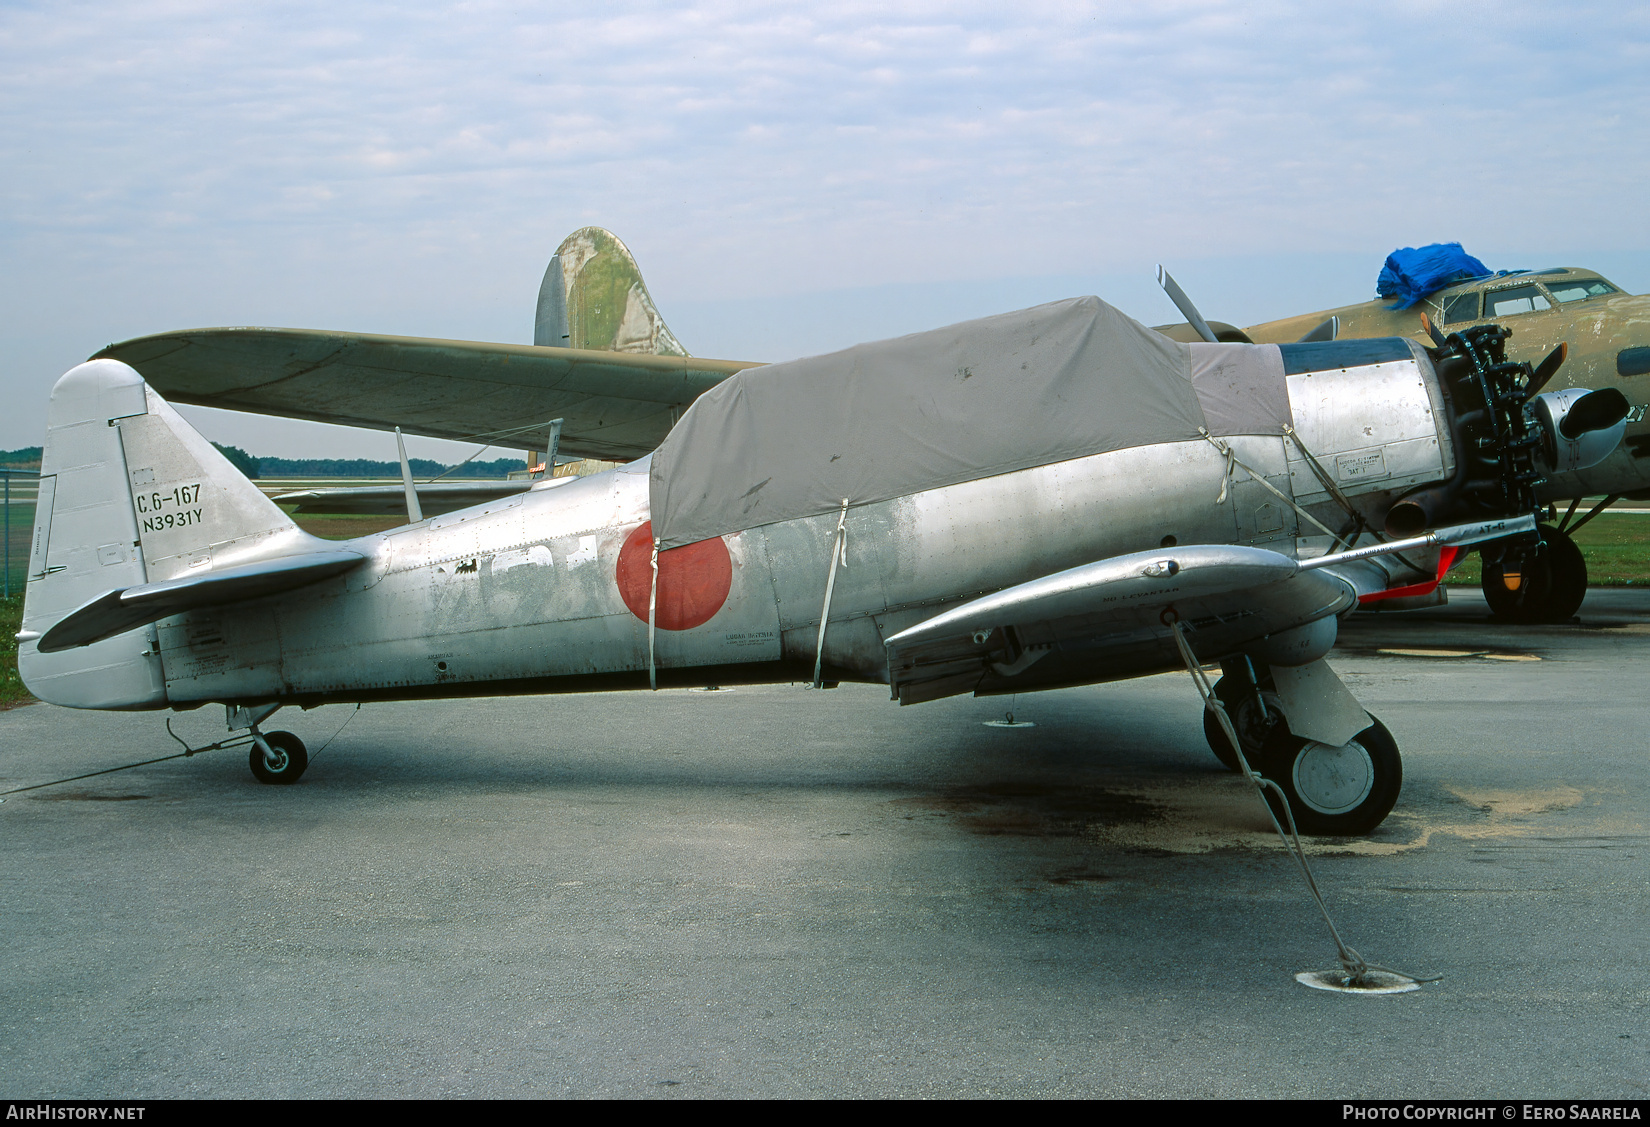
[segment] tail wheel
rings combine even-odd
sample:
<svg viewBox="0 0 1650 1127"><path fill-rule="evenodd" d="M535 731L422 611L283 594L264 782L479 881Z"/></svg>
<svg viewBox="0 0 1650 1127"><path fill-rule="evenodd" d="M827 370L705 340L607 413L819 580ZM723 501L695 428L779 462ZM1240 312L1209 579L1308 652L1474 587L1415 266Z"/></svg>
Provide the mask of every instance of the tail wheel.
<svg viewBox="0 0 1650 1127"><path fill-rule="evenodd" d="M254 742L250 752L249 763L252 773L261 783L275 785L289 785L297 782L308 766L307 751L303 742L292 732L278 731L261 735L271 754L266 755L264 749Z"/></svg>
<svg viewBox="0 0 1650 1127"><path fill-rule="evenodd" d="M1366 834L1379 825L1393 808L1402 786L1401 758L1395 741L1381 722L1371 717L1372 724L1339 748L1298 737L1281 725L1273 729L1261 754L1261 773L1284 790L1298 829L1305 834L1319 836L1349 836ZM1276 809L1276 796L1268 790L1268 800L1282 819L1282 811Z"/></svg>
<svg viewBox="0 0 1650 1127"><path fill-rule="evenodd" d="M1564 623L1575 615L1586 595L1587 577L1586 561L1569 535L1544 523L1538 529L1542 544L1541 551L1523 562L1517 571L1504 566L1502 561L1484 562L1481 585L1490 608L1497 617L1519 623Z"/></svg>
<svg viewBox="0 0 1650 1127"><path fill-rule="evenodd" d="M1260 690L1265 706L1264 712L1255 697L1255 692L1242 677L1228 675L1220 678L1214 686L1214 693L1225 708L1239 736L1244 756L1255 768L1268 736L1282 718L1281 702L1273 688L1270 672L1262 673ZM1223 729L1213 711L1205 707L1203 715L1204 733L1211 751L1227 769L1236 772L1240 770L1237 757L1233 752Z"/></svg>

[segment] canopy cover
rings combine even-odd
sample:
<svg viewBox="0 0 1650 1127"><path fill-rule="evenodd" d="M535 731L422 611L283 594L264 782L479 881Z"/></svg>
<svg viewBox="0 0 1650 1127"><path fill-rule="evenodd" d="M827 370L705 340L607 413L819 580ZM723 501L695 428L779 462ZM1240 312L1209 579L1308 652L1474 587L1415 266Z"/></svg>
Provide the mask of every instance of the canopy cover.
<svg viewBox="0 0 1650 1127"><path fill-rule="evenodd" d="M1421 248L1402 248L1394 251L1386 259L1378 278L1377 293L1379 297L1394 297L1400 299L1389 308L1409 308L1435 292L1457 282L1487 275L1492 273L1481 261L1466 253L1460 243L1430 244Z"/></svg>
<svg viewBox="0 0 1650 1127"><path fill-rule="evenodd" d="M1094 297L1082 297L809 358L740 371L697 399L652 457L650 488L653 532L662 550L774 522L836 512L845 500L854 506L1098 453L1170 441L1196 440L1205 425L1213 434L1278 433L1290 417L1281 356L1276 345L1179 344L1149 329Z"/></svg>

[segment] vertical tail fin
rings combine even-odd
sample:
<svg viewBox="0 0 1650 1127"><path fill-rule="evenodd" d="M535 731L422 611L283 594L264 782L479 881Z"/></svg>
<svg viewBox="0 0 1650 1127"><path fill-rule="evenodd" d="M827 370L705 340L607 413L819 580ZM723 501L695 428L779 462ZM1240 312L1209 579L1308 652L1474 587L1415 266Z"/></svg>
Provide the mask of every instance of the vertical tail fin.
<svg viewBox="0 0 1650 1127"><path fill-rule="evenodd" d="M534 342L538 345L646 354L685 356L689 355L658 313L630 250L612 233L597 226L577 229L563 241L549 264L539 294Z"/></svg>
<svg viewBox="0 0 1650 1127"><path fill-rule="evenodd" d="M51 627L92 600L115 591L305 550L314 542L124 363L103 358L80 365L60 378L52 392L19 649L19 670L32 693L54 703L86 708L151 708L165 706L166 696L154 626L146 626L68 652L40 653L35 644Z"/></svg>

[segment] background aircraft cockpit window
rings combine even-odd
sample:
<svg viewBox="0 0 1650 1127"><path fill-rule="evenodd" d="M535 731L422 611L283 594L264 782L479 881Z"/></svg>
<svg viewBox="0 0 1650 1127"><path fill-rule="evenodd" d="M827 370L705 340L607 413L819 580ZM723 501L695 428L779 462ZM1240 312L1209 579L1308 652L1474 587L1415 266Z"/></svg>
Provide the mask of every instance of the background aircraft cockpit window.
<svg viewBox="0 0 1650 1127"><path fill-rule="evenodd" d="M1443 319L1446 324L1451 324L1476 320L1478 316L1479 306L1479 294L1475 291L1454 296L1448 300L1445 306Z"/></svg>
<svg viewBox="0 0 1650 1127"><path fill-rule="evenodd" d="M1598 278L1561 282L1549 282L1547 288L1555 300L1561 303L1566 303L1592 297L1618 292L1613 286Z"/></svg>
<svg viewBox="0 0 1650 1127"><path fill-rule="evenodd" d="M1536 286L1528 285L1487 293L1485 297L1485 317L1498 317L1549 309L1552 305Z"/></svg>

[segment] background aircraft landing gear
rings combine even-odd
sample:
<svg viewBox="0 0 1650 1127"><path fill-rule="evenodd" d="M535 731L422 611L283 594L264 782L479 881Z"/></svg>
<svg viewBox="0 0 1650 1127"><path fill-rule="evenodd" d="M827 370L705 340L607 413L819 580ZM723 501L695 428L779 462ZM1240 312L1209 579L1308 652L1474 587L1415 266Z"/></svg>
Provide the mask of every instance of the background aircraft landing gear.
<svg viewBox="0 0 1650 1127"><path fill-rule="evenodd" d="M1586 594L1587 574L1585 559L1568 533L1547 524L1540 524L1538 530L1542 545L1541 550L1521 562L1484 558L1481 584L1486 600L1496 617L1518 623L1567 623L1577 612Z"/></svg>
<svg viewBox="0 0 1650 1127"><path fill-rule="evenodd" d="M254 741L250 750L249 763L253 775L263 784L289 785L297 782L308 766L307 751L304 744L295 734L283 731L260 733L253 731Z"/></svg>
<svg viewBox="0 0 1650 1127"><path fill-rule="evenodd" d="M1350 836L1368 833L1386 817L1396 802L1402 783L1402 767L1398 747L1385 726L1372 716L1370 725L1339 748L1294 736L1282 723L1274 727L1255 767L1265 777L1277 783L1286 794L1299 832L1317 836ZM1267 800L1285 824L1274 793L1267 791Z"/></svg>

